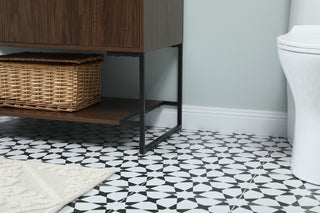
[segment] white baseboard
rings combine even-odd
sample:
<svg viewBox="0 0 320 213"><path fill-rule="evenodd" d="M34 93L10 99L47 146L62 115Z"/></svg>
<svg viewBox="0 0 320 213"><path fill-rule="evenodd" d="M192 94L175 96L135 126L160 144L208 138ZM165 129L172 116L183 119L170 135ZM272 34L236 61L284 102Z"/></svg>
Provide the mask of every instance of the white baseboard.
<svg viewBox="0 0 320 213"><path fill-rule="evenodd" d="M287 114L279 112L261 111L249 110L206 107L183 105L183 129L196 129L217 131L227 133L242 133L253 134L263 136L274 136L287 137ZM148 125L152 125L166 127L174 126L176 123L176 110L171 106L163 106L163 107L153 111L148 114L146 121Z"/></svg>

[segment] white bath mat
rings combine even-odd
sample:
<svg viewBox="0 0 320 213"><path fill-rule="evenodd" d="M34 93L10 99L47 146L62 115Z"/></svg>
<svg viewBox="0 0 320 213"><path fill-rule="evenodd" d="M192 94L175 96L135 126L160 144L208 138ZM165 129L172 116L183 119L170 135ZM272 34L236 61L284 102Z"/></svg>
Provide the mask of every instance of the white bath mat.
<svg viewBox="0 0 320 213"><path fill-rule="evenodd" d="M0 213L51 213L56 212L62 208L65 205L84 194L113 174L113 171L109 169L95 169L76 166L70 166L21 161L11 160L0 158Z"/></svg>

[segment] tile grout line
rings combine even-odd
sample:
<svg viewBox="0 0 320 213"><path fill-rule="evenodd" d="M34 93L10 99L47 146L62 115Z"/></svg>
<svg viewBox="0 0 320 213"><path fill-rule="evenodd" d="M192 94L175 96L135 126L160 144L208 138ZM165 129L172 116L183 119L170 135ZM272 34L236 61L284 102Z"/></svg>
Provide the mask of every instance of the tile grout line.
<svg viewBox="0 0 320 213"><path fill-rule="evenodd" d="M238 201L239 203L242 199L243 201L244 194L248 191L250 190L247 188L245 188L241 195L239 197ZM252 178L252 179L247 183L250 184L254 181L255 178L260 176L260 174L255 174ZM241 207L241 206L234 205L231 210L230 213L231 213L237 209ZM275 151L270 151L266 150L268 151L268 156L267 154L266 158L271 158L271 156L274 152ZM271 137L271 141L275 142L275 145L274 145L269 148L274 148L278 147L277 143L274 141L273 137ZM259 166L258 170L261 170L263 167L267 162L268 161L264 161L260 167Z"/></svg>

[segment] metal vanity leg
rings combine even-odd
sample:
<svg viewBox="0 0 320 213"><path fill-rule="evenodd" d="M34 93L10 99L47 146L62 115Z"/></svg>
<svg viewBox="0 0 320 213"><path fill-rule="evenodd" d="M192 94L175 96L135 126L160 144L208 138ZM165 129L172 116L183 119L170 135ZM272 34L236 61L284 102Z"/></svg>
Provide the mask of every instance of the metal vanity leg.
<svg viewBox="0 0 320 213"><path fill-rule="evenodd" d="M183 44L179 44L181 45L178 45L178 112L177 125L181 127L182 125L182 108L183 90Z"/></svg>
<svg viewBox="0 0 320 213"><path fill-rule="evenodd" d="M138 57L139 59L139 119L139 136L140 138L139 143L139 147L140 154L144 154L155 147L163 141L181 129L182 123L182 103L183 93L182 89L183 77L183 45L179 44L172 47L178 48L178 76L177 85L178 93L176 102L172 102L164 101L156 106L152 106L146 109L145 84L145 59L146 53L125 53L109 52L108 55L123 56ZM163 134L149 143L147 145L145 135L146 127L145 118L147 113L165 104L177 106L177 125L174 127L168 130ZM134 115L124 120L127 120L131 118L136 115Z"/></svg>
<svg viewBox="0 0 320 213"><path fill-rule="evenodd" d="M182 89L183 79L183 45L181 44L174 47L178 47L178 79L177 84L178 94L177 101L175 104L177 107L177 125L169 130L165 133L153 141L146 145L145 142L145 116L146 112L145 105L145 53L141 53L139 56L139 73L140 79L139 77L140 93L140 154L144 154L148 151L152 149L164 140L181 129L182 123L182 103L183 93Z"/></svg>
<svg viewBox="0 0 320 213"><path fill-rule="evenodd" d="M140 137L140 153L143 154L146 152L145 147L145 53L141 53L139 56L139 89L140 109L140 114L139 112L140 117L139 121Z"/></svg>

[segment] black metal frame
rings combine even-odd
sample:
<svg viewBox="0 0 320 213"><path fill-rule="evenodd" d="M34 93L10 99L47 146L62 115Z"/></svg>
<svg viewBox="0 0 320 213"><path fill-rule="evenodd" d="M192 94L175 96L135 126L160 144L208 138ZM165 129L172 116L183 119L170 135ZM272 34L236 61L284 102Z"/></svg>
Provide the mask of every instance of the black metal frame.
<svg viewBox="0 0 320 213"><path fill-rule="evenodd" d="M140 149L140 154L144 154L156 146L164 140L181 129L182 123L182 96L183 62L183 44L179 44L179 45L172 46L178 48L178 80L177 84L178 89L177 102L168 102L164 101L157 105L146 109L145 100L146 102L145 95L145 53L128 53L112 52L108 52L108 55L119 56L124 56L139 57L139 98L140 102L139 119L139 129L140 143L139 141ZM147 113L161 106L166 104L173 105L177 105L177 125L169 130L165 133L159 137L148 144L146 144L145 135L146 129L145 118ZM131 118L136 115L134 115L129 117Z"/></svg>

